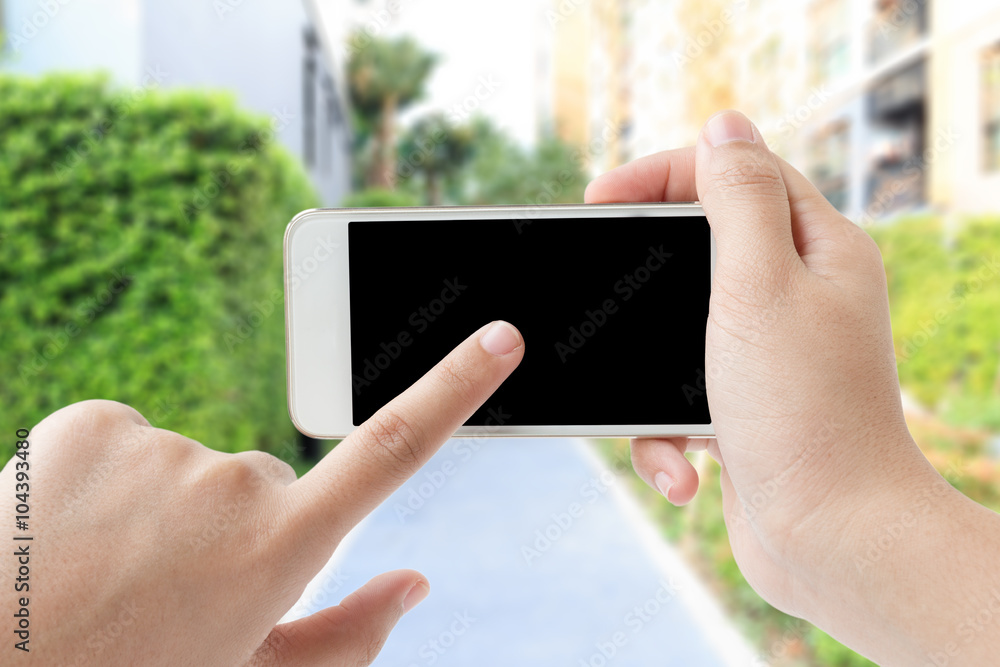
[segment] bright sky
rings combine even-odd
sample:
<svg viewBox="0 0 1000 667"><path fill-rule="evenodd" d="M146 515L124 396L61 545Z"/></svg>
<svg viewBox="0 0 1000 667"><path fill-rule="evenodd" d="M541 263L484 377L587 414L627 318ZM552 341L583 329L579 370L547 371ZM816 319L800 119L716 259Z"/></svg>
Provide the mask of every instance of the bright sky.
<svg viewBox="0 0 1000 667"><path fill-rule="evenodd" d="M399 10L384 35L411 34L428 50L439 55L440 61L430 81L427 98L409 109L400 119L405 123L434 108L461 116L456 107L474 108L507 129L511 136L524 144L534 144L537 128L537 102L536 64L540 42L547 28L544 11L550 6L548 0L505 0L501 3L464 0L390 0ZM355 17L364 25L369 23L373 9L359 8ZM385 5L375 0L371 4L378 8Z"/></svg>

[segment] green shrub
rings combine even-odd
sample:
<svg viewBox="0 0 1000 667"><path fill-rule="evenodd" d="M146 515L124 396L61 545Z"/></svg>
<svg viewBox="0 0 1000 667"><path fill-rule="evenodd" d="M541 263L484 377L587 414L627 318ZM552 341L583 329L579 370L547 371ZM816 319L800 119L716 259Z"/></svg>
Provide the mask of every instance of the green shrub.
<svg viewBox="0 0 1000 667"><path fill-rule="evenodd" d="M939 408L949 420L960 425L1000 429L1000 407L995 400L1000 386L1000 226L996 220L967 220L948 231L939 217L904 219L890 226L873 229L873 236L882 250L886 266L894 337L901 384L916 397L930 407Z"/></svg>
<svg viewBox="0 0 1000 667"><path fill-rule="evenodd" d="M115 399L132 405L158 426L179 431L214 448L235 451L256 448L288 451L293 433L285 408L282 266L282 229L295 212L315 205L316 199L300 166L276 143L269 120L240 111L231 96L213 93L115 90L102 77L51 75L36 79L0 75L0 281L0 405L4 406L0 454L4 462L11 455L15 428L30 428L47 414L70 403L89 398Z"/></svg>

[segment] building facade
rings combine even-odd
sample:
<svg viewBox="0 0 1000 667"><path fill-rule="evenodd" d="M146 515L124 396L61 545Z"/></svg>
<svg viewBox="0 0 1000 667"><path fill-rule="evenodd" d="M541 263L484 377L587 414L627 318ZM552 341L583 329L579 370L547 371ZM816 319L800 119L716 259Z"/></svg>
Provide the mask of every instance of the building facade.
<svg viewBox="0 0 1000 667"><path fill-rule="evenodd" d="M575 114L584 120L556 122L567 140L590 140L594 124L611 115L625 127L620 158L604 161L601 168L659 150L692 143L708 114L727 107L740 108L756 122L771 147L809 175L835 207L863 225L913 211L934 210L948 215L996 212L1000 205L994 193L1000 191L1000 0L948 3L938 0L629 0L618 4L618 13L608 12L600 1L579 5L586 18L586 39L555 41L553 58L578 63L586 50L588 67L577 64L573 77L561 76L557 68L550 80L556 117ZM623 48L608 48L619 31Z"/></svg>

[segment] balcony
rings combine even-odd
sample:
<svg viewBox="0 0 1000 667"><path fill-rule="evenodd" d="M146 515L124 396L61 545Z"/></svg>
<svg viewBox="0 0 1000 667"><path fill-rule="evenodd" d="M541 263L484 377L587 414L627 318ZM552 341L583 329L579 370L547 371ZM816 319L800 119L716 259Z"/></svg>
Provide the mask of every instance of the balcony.
<svg viewBox="0 0 1000 667"><path fill-rule="evenodd" d="M928 34L928 7L930 0L876 0L874 14L870 28L868 50L870 64L877 64L915 44Z"/></svg>

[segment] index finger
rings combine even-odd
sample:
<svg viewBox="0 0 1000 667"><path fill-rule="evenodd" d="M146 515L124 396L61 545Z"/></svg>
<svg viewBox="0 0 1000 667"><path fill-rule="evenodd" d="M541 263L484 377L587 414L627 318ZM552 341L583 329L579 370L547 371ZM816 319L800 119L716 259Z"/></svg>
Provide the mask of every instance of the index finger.
<svg viewBox="0 0 1000 667"><path fill-rule="evenodd" d="M694 201L698 199L695 181L695 147L688 147L659 152L622 165L594 179L588 186L585 193L585 202L591 203Z"/></svg>
<svg viewBox="0 0 1000 667"><path fill-rule="evenodd" d="M498 321L484 326L464 341L415 383L356 429L305 475L289 487L289 491L298 496L296 504L310 531L325 528L333 533L332 538L338 540L424 465L437 450L494 392L518 365L523 357L524 345L519 332L509 323Z"/></svg>

